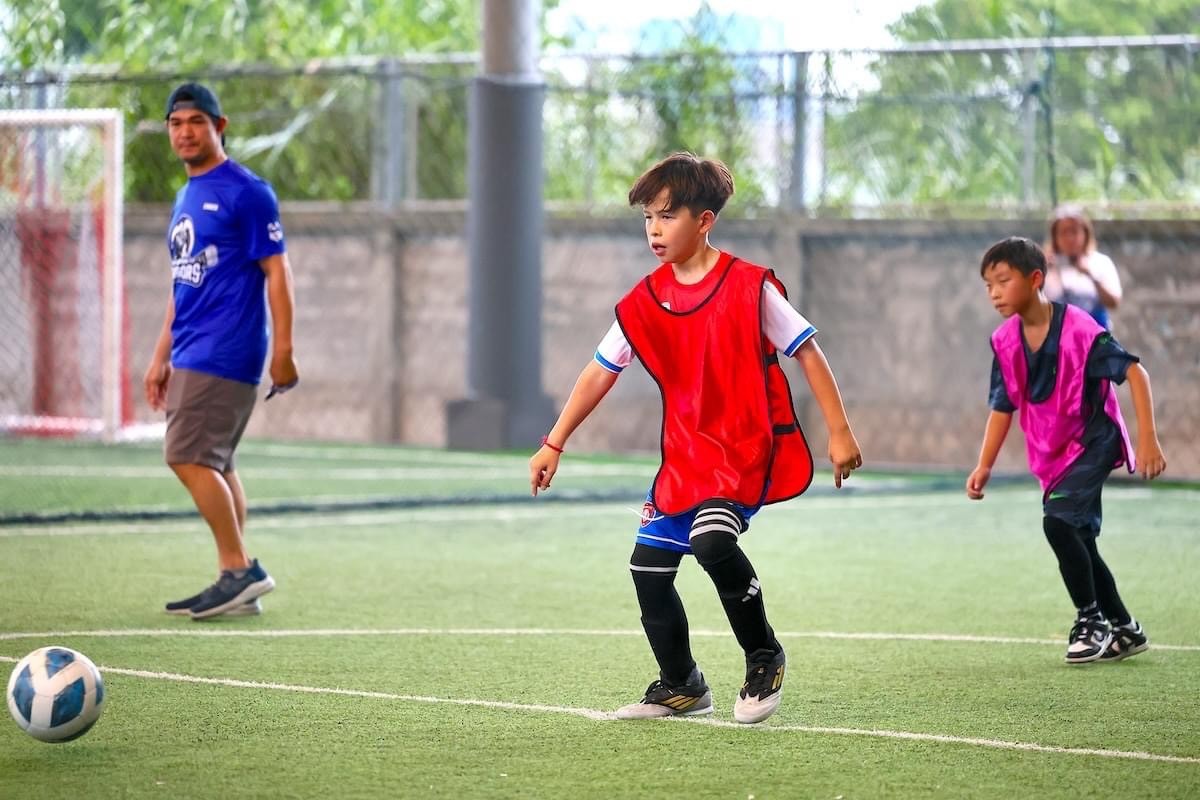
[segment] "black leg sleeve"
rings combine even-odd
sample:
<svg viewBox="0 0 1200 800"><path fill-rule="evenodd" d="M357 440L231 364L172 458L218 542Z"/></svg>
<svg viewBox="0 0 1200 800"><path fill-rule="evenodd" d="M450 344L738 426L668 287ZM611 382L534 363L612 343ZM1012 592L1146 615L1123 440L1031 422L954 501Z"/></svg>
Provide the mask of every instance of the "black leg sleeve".
<svg viewBox="0 0 1200 800"><path fill-rule="evenodd" d="M1075 528L1059 518L1046 516L1043 521L1044 531L1047 540L1058 559L1059 569L1074 606L1082 611L1095 605L1097 601L1091 558L1088 549Z"/></svg>
<svg viewBox="0 0 1200 800"><path fill-rule="evenodd" d="M697 513L691 533L691 544L695 557L711 578L735 636L747 656L758 650L766 649L778 652L779 647L772 629L767 620L761 587L752 565L737 542L744 523L740 513L731 505L722 501L704 504Z"/></svg>
<svg viewBox="0 0 1200 800"><path fill-rule="evenodd" d="M1118 592L1113 575L1097 549L1096 536L1087 531L1081 537L1089 553L1097 601L1104 615L1112 624L1121 625L1129 623L1132 619Z"/></svg>
<svg viewBox="0 0 1200 800"><path fill-rule="evenodd" d="M670 686L684 685L696 665L690 649L687 617L674 583L683 553L653 547L637 543L631 556L630 569L641 613L641 622L660 670L660 678Z"/></svg>

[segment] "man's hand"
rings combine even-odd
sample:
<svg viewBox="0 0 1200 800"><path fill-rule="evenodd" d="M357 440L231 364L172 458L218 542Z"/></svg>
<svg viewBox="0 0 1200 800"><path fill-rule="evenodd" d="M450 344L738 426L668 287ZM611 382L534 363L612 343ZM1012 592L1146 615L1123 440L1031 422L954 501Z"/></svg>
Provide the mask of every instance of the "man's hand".
<svg viewBox="0 0 1200 800"><path fill-rule="evenodd" d="M169 361L152 360L144 375L143 381L146 400L152 409L157 411L165 409L166 397L168 383L173 370Z"/></svg>
<svg viewBox="0 0 1200 800"><path fill-rule="evenodd" d="M289 387L298 381L298 373L297 366L291 351L273 353L270 365L269 372L272 383L275 387Z"/></svg>
<svg viewBox="0 0 1200 800"><path fill-rule="evenodd" d="M861 467L863 462L859 446L851 430L848 427L835 433L831 433L829 441L829 457L834 466L834 479L835 487L840 488L843 480L848 479L853 470Z"/></svg>

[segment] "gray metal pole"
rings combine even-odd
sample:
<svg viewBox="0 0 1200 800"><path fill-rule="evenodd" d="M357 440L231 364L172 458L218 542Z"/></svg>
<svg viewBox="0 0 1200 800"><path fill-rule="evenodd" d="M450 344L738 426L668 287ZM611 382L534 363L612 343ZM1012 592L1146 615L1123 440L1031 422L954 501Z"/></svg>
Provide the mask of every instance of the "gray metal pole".
<svg viewBox="0 0 1200 800"><path fill-rule="evenodd" d="M448 407L447 444L454 448L491 449L509 447L532 448L553 422L553 406L541 387L542 116L544 85L538 67L538 0L484 0L482 71L473 81L469 110L468 193L469 285L468 294L468 397Z"/></svg>
<svg viewBox="0 0 1200 800"><path fill-rule="evenodd" d="M379 129L374 140L373 163L371 194L372 199L387 209L396 209L405 197L408 186L406 171L408 164L407 152L410 144L406 122L407 113L404 81L397 62L388 58L380 63L378 86Z"/></svg>
<svg viewBox="0 0 1200 800"><path fill-rule="evenodd" d="M1038 110L1037 99L1031 91L1026 91L1022 104L1022 144L1021 195L1023 204L1026 209L1032 209L1035 203L1036 124ZM1023 75L1027 87L1039 79L1036 70L1036 51L1024 51L1022 55Z"/></svg>
<svg viewBox="0 0 1200 800"><path fill-rule="evenodd" d="M790 207L794 210L805 210L805 162L807 155L807 121L806 117L808 100L807 85L807 70L809 54L805 52L793 53L793 136L791 160Z"/></svg>

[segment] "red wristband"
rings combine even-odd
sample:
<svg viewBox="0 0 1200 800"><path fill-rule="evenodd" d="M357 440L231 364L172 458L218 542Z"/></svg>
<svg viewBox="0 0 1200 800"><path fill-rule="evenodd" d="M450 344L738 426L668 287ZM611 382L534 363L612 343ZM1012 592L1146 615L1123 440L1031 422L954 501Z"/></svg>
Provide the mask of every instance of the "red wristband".
<svg viewBox="0 0 1200 800"><path fill-rule="evenodd" d="M541 439L540 444L549 448L560 454L564 453L564 449L557 446L549 442L547 436L543 436Z"/></svg>

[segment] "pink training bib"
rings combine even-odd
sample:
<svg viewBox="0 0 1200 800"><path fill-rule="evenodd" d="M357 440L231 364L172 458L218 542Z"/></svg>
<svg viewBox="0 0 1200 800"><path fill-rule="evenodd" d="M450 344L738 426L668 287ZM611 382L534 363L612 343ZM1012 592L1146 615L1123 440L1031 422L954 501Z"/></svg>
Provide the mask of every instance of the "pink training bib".
<svg viewBox="0 0 1200 800"><path fill-rule="evenodd" d="M1028 461L1032 473L1039 479L1044 493L1048 493L1062 478L1084 450L1081 440L1086 423L1084 403L1087 359L1096 338L1106 332L1089 314L1073 306L1067 304L1062 323L1053 393L1042 402L1033 403L1027 397L1028 367L1021 332L1021 318L1015 314L992 333L991 342L999 363L1009 400L1018 412L1020 425L1025 435ZM1102 380L1100 388L1104 411L1117 426L1121 434L1123 454L1112 466L1125 464L1131 474L1135 469L1134 453L1111 381Z"/></svg>

